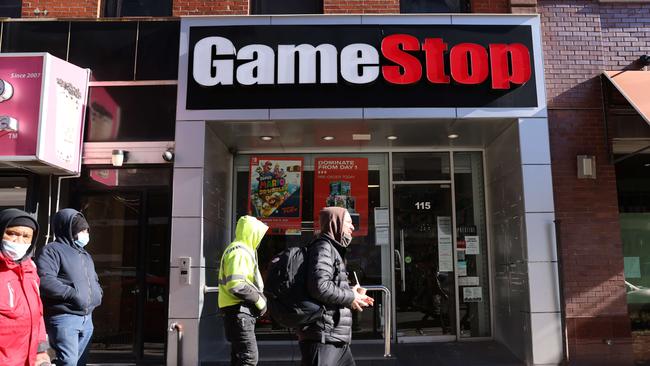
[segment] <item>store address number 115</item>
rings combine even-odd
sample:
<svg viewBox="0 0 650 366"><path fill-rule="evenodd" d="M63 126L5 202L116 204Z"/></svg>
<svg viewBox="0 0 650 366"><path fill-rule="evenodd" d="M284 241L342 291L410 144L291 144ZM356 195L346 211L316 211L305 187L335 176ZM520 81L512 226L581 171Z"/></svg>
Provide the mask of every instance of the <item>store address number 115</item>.
<svg viewBox="0 0 650 366"><path fill-rule="evenodd" d="M415 205L417 210L430 210L431 208L431 202L427 201L425 202L416 202Z"/></svg>

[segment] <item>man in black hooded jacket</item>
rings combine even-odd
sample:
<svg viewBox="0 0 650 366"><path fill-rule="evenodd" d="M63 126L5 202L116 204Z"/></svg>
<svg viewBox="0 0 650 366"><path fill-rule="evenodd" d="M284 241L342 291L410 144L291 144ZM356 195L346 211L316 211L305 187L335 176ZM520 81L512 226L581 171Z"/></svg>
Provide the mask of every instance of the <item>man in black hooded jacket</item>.
<svg viewBox="0 0 650 366"><path fill-rule="evenodd" d="M352 310L362 311L362 307L373 306L374 300L365 294L366 290L357 285L350 287L344 259L346 251L352 239L352 232L354 228L351 217L346 209L338 207L327 207L320 211L320 233L311 243L308 251L307 268L307 288L310 295L319 303L325 307L325 311L320 319L302 328L297 330L302 357L302 366L354 366L355 362L349 348L352 335Z"/></svg>
<svg viewBox="0 0 650 366"><path fill-rule="evenodd" d="M62 209L54 215L53 222L55 240L44 247L37 258L38 273L41 279L40 288L44 306L45 323L50 342L56 353L57 361L56 365L72 366L85 365L87 353L93 331L92 313L95 308L100 305L103 293L99 284L92 257L84 248L90 240L88 223L81 213L73 209Z"/></svg>

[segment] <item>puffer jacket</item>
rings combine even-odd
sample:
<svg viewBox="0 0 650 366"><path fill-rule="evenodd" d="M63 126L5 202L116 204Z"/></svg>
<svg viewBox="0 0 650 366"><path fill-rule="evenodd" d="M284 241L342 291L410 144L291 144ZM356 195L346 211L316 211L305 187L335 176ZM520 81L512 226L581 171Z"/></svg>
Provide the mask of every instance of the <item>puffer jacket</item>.
<svg viewBox="0 0 650 366"><path fill-rule="evenodd" d="M344 258L346 249L333 239L326 235L321 234L311 243L308 252L307 288L310 295L321 304L325 306L325 311L321 319L302 328L297 330L298 337L302 341L308 340L324 343L351 343L352 315L350 307L355 297L348 281L348 276L344 262Z"/></svg>
<svg viewBox="0 0 650 366"><path fill-rule="evenodd" d="M31 249L27 255L17 262L7 257L4 252L0 250L0 365L7 366L30 366L34 365L37 353L45 351L49 348L44 324L42 304L39 295L39 278L36 271L36 267L31 258ZM13 209L8 209L0 212L0 230L4 233L5 229L12 219L19 217L25 217L24 212ZM34 233L32 244L36 241L38 229Z"/></svg>
<svg viewBox="0 0 650 366"><path fill-rule="evenodd" d="M41 290L46 317L58 314L88 315L101 303L103 292L100 286L92 257L85 249L76 244L71 230L72 220L76 215L83 215L74 209L62 209L53 217L53 224L56 240L46 245L37 257L36 262L38 269L38 273L41 278Z"/></svg>

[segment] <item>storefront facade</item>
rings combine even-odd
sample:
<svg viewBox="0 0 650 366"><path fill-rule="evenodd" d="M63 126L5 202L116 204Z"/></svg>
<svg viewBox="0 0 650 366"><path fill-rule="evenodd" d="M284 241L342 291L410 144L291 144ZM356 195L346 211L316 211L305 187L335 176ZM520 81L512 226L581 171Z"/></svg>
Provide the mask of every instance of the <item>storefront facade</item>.
<svg viewBox="0 0 650 366"><path fill-rule="evenodd" d="M304 245L313 236L313 213L326 204L350 208L358 228L349 263L364 284L385 286L393 293L392 342L462 341L469 339L497 339L529 364L558 364L562 357L562 332L553 222L554 214L539 24L536 16L427 16L247 17L186 18L182 20L173 190L169 322L184 324L183 360L191 364L228 358L216 306L216 294L204 290L216 285L219 254L231 237L236 217L251 213L270 223L272 233L260 246L260 263L285 246ZM381 327L387 322L378 310L357 317L356 337L381 343ZM289 341L285 332L265 323L257 327L262 340ZM287 181L273 190L263 183L267 176ZM499 47L506 47L505 71L499 69ZM168 363L177 358L176 344L168 342ZM189 277L180 275L189 259ZM442 56L441 49L450 50L451 57Z"/></svg>
<svg viewBox="0 0 650 366"><path fill-rule="evenodd" d="M119 2L91 1L77 8L52 3L11 2L16 14L28 19L2 21L1 53L44 52L91 71L80 178L73 170L37 171L23 162L0 165L0 207L19 207L37 213L42 226L57 207L71 206L84 211L96 233L91 248L109 296L96 313L97 326L93 359L176 364L176 333L166 331L173 322L184 326L183 361L191 364L228 357L216 306L216 294L204 290L215 285L220 250L231 240L235 217L256 210L250 194L266 163L299 177L301 197L282 209L301 212L280 235L271 235L265 243L271 250L308 241L313 229L314 201L344 205L357 211L361 230L354 240L350 265L364 285L384 285L392 292L392 342L427 342L496 339L521 359L531 364L620 365L648 359L647 287L644 245L647 235L646 175L648 132L643 113L602 73L644 69L640 56L647 54L648 6L642 1L457 1L447 12L540 14L521 16L445 15L339 16L344 13L366 14L418 12L405 0L372 3L326 0L310 11L328 16L258 17L265 12L264 1L228 0L215 7L212 2L155 1L163 13L121 13L147 17L96 21L99 16L121 16L106 9ZM448 57L459 41L482 46L491 61L490 43L522 43L530 46L531 77L524 84L511 78L508 90L492 86L493 65L466 72ZM280 72L281 46L304 44L327 45L313 59L337 59L321 72L311 72L298 62ZM209 45L228 51L202 63L196 82L191 61L197 39L190 40L190 27L232 42ZM380 344L385 321L382 306L357 318L354 339ZM258 332L266 347L288 341L283 332L265 321ZM530 44L516 38L497 42L488 39L505 28L530 29ZM419 50L382 49L382 36L408 35L391 39L398 49L417 41ZM469 56L468 65L484 57L477 47L455 48ZM123 167L111 163L112 150L126 151ZM180 278L180 257L189 258L189 277ZM413 83L415 61L402 53L417 55L421 83ZM241 15L184 19L182 32L178 15ZM534 84L534 104L518 93ZM338 174L354 164L368 174ZM233 72L216 75L211 67L231 67ZM382 74L381 66L407 65ZM471 79L487 71L487 82ZM380 62L365 59L375 50ZM436 53L447 44L442 63ZM319 175L318 164L330 169Z"/></svg>

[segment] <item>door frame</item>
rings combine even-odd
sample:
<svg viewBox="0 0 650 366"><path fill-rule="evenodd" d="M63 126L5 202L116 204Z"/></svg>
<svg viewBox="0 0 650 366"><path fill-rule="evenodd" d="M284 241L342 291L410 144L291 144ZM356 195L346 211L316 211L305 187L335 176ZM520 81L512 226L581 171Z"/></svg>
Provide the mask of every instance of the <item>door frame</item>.
<svg viewBox="0 0 650 366"><path fill-rule="evenodd" d="M454 281L456 334L447 336L400 337L397 336L397 313L396 309L397 285L395 270L395 259L393 253L390 263L391 281L389 290L393 293L392 300L392 338L394 343L438 342L459 341L477 341L494 339L495 318L494 313L493 288L493 268L491 244L491 232L488 195L485 190L487 186L487 175L485 149L459 148L455 149L420 149L392 150L387 152L389 157L389 182L390 192L389 196L390 238L390 252L394 253L396 247L395 238L394 197L393 190L396 185L431 184L451 184L452 225L453 259L455 267L457 262L456 198L454 154L466 152L481 152L484 198L486 234L489 300L490 318L490 337L476 337L460 338L460 304L458 298L458 274L456 268L454 270ZM450 175L450 180L399 181L393 181L393 153L401 153L404 152L448 152Z"/></svg>
<svg viewBox="0 0 650 366"><path fill-rule="evenodd" d="M171 184L173 180L173 171L170 167L170 185L152 185L116 187L109 187L105 189L87 188L79 184L74 187L70 187L70 191L76 193L70 198L71 207L79 209L81 200L81 192L85 196L98 196L119 193L134 194L139 196L141 209L138 218L139 231L138 236L139 241L137 250L138 256L136 271L137 290L136 307L134 323L133 347L132 352L113 356L101 356L94 359L91 352L90 359L99 362L114 362L133 361L144 364L157 364L166 359L168 337L169 333L165 332L162 358L159 360L155 358L145 357L144 346L144 322L146 279L146 260L148 253L146 244L149 238L147 230L148 203L151 191L168 191L170 200L169 205L170 209L168 237L169 245L165 260L168 264L171 253L171 210L173 190ZM169 282L167 286L167 293L165 297L165 318L161 325L166 325L168 321L169 297ZM82 170L97 169L110 169L123 170L133 168L96 166L92 166L83 166ZM162 168L157 164L156 166L141 166L137 169L156 168ZM169 281L169 267L167 266L167 277Z"/></svg>

